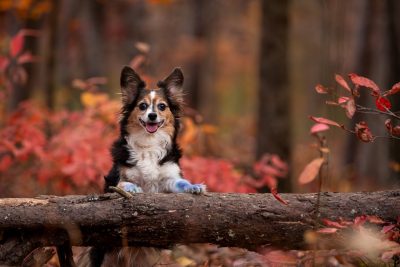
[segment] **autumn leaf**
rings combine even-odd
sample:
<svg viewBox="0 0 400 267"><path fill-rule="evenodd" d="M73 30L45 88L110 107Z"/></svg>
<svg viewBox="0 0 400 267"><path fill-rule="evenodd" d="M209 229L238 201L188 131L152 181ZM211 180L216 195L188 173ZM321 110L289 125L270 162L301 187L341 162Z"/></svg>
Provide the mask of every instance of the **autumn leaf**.
<svg viewBox="0 0 400 267"><path fill-rule="evenodd" d="M0 57L0 72L4 72L5 70L8 66L10 61L7 57L1 56Z"/></svg>
<svg viewBox="0 0 400 267"><path fill-rule="evenodd" d="M385 111L390 110L391 106L391 105L390 101L386 98L384 97L378 96L375 103L377 108L381 111Z"/></svg>
<svg viewBox="0 0 400 267"><path fill-rule="evenodd" d="M136 42L134 46L142 53L145 53L146 54L150 52L150 45L148 43L142 42Z"/></svg>
<svg viewBox="0 0 400 267"><path fill-rule="evenodd" d="M384 221L380 218L374 215L367 215L367 221L373 224L383 224L386 222Z"/></svg>
<svg viewBox="0 0 400 267"><path fill-rule="evenodd" d="M337 232L339 230L336 228L323 228L321 229L320 229L316 231L317 233L326 234L332 234Z"/></svg>
<svg viewBox="0 0 400 267"><path fill-rule="evenodd" d="M315 89L317 93L322 94L327 94L328 92L328 88L325 87L320 84L316 85Z"/></svg>
<svg viewBox="0 0 400 267"><path fill-rule="evenodd" d="M356 105L354 99L355 98L350 98L346 103L344 107L345 108L346 116L351 119L354 115L356 111Z"/></svg>
<svg viewBox="0 0 400 267"><path fill-rule="evenodd" d="M308 164L306 166L300 175L298 179L300 184L305 184L309 183L314 180L317 176L321 167L324 162L324 158L316 158Z"/></svg>
<svg viewBox="0 0 400 267"><path fill-rule="evenodd" d="M145 56L140 54L141 55L138 55L132 58L133 59L129 62L129 66L130 66L134 69L138 69L143 65L146 60L146 57Z"/></svg>
<svg viewBox="0 0 400 267"><path fill-rule="evenodd" d="M263 175L262 180L262 186L266 186L271 190L275 188L276 188L278 182L277 181L276 177L271 175Z"/></svg>
<svg viewBox="0 0 400 267"><path fill-rule="evenodd" d="M341 125L334 121L321 117L319 117L309 116L309 118L315 122L319 123L326 124L338 127L341 127Z"/></svg>
<svg viewBox="0 0 400 267"><path fill-rule="evenodd" d="M270 190L275 199L276 199L280 202L285 205L288 205L288 202L281 197L278 193L277 188L273 188Z"/></svg>
<svg viewBox="0 0 400 267"><path fill-rule="evenodd" d="M364 224L367 220L367 216L365 215L360 215L362 216L357 216L354 220L354 225L356 226L360 226Z"/></svg>
<svg viewBox="0 0 400 267"><path fill-rule="evenodd" d="M4 171L8 170L8 169L11 165L13 163L12 159L10 155L7 155L3 156L0 160L0 172L4 172Z"/></svg>
<svg viewBox="0 0 400 267"><path fill-rule="evenodd" d="M94 107L98 105L107 101L108 99L108 98L107 94L101 93L102 94L98 93L97 94L89 92L85 92L81 94L81 100L82 104L86 107Z"/></svg>
<svg viewBox="0 0 400 267"><path fill-rule="evenodd" d="M399 136L400 138L400 125L398 125L393 127L391 119L388 119L385 121L385 125L387 129L390 134L390 135L395 136Z"/></svg>
<svg viewBox="0 0 400 267"><path fill-rule="evenodd" d="M348 97L339 97L338 100L338 104L344 104L349 101L350 98Z"/></svg>
<svg viewBox="0 0 400 267"><path fill-rule="evenodd" d="M345 89L349 92L351 93L352 92L348 84L341 75L336 74L335 77L336 82L339 84Z"/></svg>
<svg viewBox="0 0 400 267"><path fill-rule="evenodd" d="M361 121L355 125L355 131L356 135L358 138L360 140L367 143L370 142L374 141L375 137L372 134L366 122L365 121Z"/></svg>
<svg viewBox="0 0 400 267"><path fill-rule="evenodd" d="M327 226L338 228L345 228L348 227L341 224L338 222L333 221L326 219L322 219L322 222Z"/></svg>
<svg viewBox="0 0 400 267"><path fill-rule="evenodd" d="M16 57L21 51L22 53L22 49L24 45L24 36L22 33L22 31L21 30L18 34L13 37L10 43L10 54L12 57Z"/></svg>
<svg viewBox="0 0 400 267"><path fill-rule="evenodd" d="M19 64L23 64L33 62L37 60L37 58L33 56L30 52L26 52L24 53L18 57L17 61Z"/></svg>
<svg viewBox="0 0 400 267"><path fill-rule="evenodd" d="M391 261L392 260L394 256L399 255L400 255L400 247L397 248L393 249L392 249L388 251L383 252L381 256L382 261L387 262Z"/></svg>
<svg viewBox="0 0 400 267"><path fill-rule="evenodd" d="M376 84L376 83L369 79L365 77L359 76L357 74L351 73L349 76L352 82L356 85L365 87L371 89L376 93L380 94L380 89Z"/></svg>
<svg viewBox="0 0 400 267"><path fill-rule="evenodd" d="M310 130L310 134L314 134L324 131L328 130L331 128L326 124L321 123L317 123L313 125Z"/></svg>
<svg viewBox="0 0 400 267"><path fill-rule="evenodd" d="M270 161L272 165L273 166L280 169L285 172L286 172L287 175L288 169L288 164L281 159L278 155L273 155L275 154L271 155L270 156Z"/></svg>
<svg viewBox="0 0 400 267"><path fill-rule="evenodd" d="M383 95L383 96L387 96L395 94L399 92L400 92L400 82L395 84L394 84L390 90L386 91Z"/></svg>
<svg viewBox="0 0 400 267"><path fill-rule="evenodd" d="M184 267L192 266L196 263L194 261L184 256L180 256L182 257L178 257L175 261L181 266Z"/></svg>
<svg viewBox="0 0 400 267"><path fill-rule="evenodd" d="M272 250L269 248L265 248L268 250L266 251L260 251L264 256L265 260L267 261L269 265L267 266L296 266L298 262L298 260L296 256L293 252L290 251ZM231 266L246 266L244 265L246 264L235 264ZM247 266L253 266L255 265L246 265ZM257 265L255 266L260 266L261 265ZM223 265L219 265L217 266L221 266Z"/></svg>
<svg viewBox="0 0 400 267"><path fill-rule="evenodd" d="M381 231L381 232L385 234L389 232L397 226L393 224L390 225L384 226Z"/></svg>

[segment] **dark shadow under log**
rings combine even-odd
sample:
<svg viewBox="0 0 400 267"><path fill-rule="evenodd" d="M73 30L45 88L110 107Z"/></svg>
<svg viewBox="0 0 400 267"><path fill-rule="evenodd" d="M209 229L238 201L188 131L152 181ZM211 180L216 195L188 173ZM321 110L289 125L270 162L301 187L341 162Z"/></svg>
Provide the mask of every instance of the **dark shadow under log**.
<svg viewBox="0 0 400 267"><path fill-rule="evenodd" d="M136 194L130 200L115 194L88 196L44 196L36 198L16 198L0 199L0 264L18 264L28 252L38 247L63 245L68 240L75 246L91 246L95 245L118 246L151 246L167 248L175 244L204 243L213 243L222 246L239 247L251 249L261 246L273 246L284 249L302 249L306 248L303 238L305 231L324 226L315 221L316 217L336 220L340 217L350 220L359 215L376 215L386 221L395 221L400 212L400 191L382 191L384 192L341 193L321 193L321 202L318 215L316 212L317 194L281 194L290 204L286 206L275 200L271 194L232 194L210 193L200 196L188 194Z"/></svg>

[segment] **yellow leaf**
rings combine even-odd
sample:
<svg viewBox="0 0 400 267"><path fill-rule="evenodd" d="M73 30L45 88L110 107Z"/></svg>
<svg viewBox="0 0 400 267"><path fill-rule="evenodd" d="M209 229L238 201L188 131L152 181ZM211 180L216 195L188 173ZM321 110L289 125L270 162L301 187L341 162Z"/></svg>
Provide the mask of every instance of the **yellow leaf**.
<svg viewBox="0 0 400 267"><path fill-rule="evenodd" d="M214 126L209 124L205 124L203 125L202 126L202 131L207 134L215 134L217 131L217 127Z"/></svg>
<svg viewBox="0 0 400 267"><path fill-rule="evenodd" d="M96 94L88 92L85 92L81 94L81 103L86 107L93 107L97 106L97 105L105 102L108 101L108 97L106 94L102 93L98 93Z"/></svg>
<svg viewBox="0 0 400 267"><path fill-rule="evenodd" d="M192 260L186 257L183 256L178 258L177 257L176 262L183 267L191 266L195 266L195 262Z"/></svg>

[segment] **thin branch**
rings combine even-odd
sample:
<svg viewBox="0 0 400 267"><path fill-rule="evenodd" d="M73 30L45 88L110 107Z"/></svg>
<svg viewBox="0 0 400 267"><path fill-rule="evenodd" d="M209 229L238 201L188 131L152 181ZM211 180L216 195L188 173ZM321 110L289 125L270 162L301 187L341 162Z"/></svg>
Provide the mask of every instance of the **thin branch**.
<svg viewBox="0 0 400 267"><path fill-rule="evenodd" d="M356 104L357 112L364 113L376 114L380 114L390 116L399 120L400 120L400 116L395 114L395 113L386 108L386 111L383 111L376 109L365 107L362 106L358 104Z"/></svg>

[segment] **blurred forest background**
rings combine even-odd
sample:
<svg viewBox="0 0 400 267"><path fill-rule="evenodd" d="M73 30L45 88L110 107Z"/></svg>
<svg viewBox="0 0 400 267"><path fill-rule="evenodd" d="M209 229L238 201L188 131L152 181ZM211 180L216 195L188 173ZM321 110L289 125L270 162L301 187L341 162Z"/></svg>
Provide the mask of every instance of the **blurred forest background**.
<svg viewBox="0 0 400 267"><path fill-rule="evenodd" d="M108 148L118 133L116 127L119 104L119 75L123 65L132 65L153 86L176 66L183 68L188 105L181 139L186 156L181 163L189 179L207 183L211 190L250 192L263 187L257 181L260 160L266 152L278 156L289 165L290 172L285 179L279 179L279 192L299 192L316 191L317 185L298 186L297 177L306 164L319 154L313 147L309 131L311 124L308 115L323 116L346 123L344 111L324 105L325 100L315 93L314 86L319 83L335 87L334 74L356 73L371 78L386 90L400 79L400 2L393 0L351 0L347 1L333 0L310 1L292 0L267 1L259 0L114 0L0 0L0 183L0 196L14 196L55 193L101 192L102 177L111 165ZM365 144L338 129L333 129L326 135L331 152L327 175L323 182L323 190L348 191L389 189L399 185L400 144L398 140L381 139ZM376 134L384 135L383 121L373 120L356 115L348 126L365 119ZM400 110L400 100L392 99L393 110ZM370 98L364 96L361 100L368 107ZM272 187L266 179L265 185Z"/></svg>

